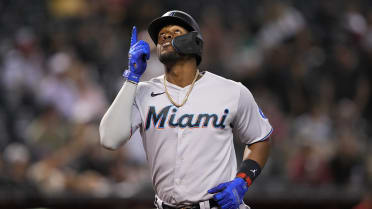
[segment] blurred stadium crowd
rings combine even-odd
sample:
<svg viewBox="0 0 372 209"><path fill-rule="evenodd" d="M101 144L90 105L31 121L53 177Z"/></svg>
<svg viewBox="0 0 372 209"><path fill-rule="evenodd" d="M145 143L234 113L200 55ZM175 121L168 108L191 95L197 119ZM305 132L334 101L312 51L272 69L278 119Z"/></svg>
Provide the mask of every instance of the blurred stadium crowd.
<svg viewBox="0 0 372 209"><path fill-rule="evenodd" d="M153 45L146 32L147 26L152 19L171 9L181 9L190 13L199 21L205 42L201 70L206 70L241 82L251 90L275 129L272 139L274 145L271 157L263 174L252 189L258 192L267 191L288 194L290 188L329 188L352 191L360 197L372 187L372 137L371 133L372 113L371 99L372 65L372 2L367 0L287 1L252 0L230 3L220 0L193 1L95 0L1 0L0 5L0 151L0 193L2 197L13 196L33 196L84 195L102 197L111 196L130 197L143 190L151 192L150 180L140 140L137 135L131 144L115 152L107 151L99 146L98 125L101 118L123 83L122 73L127 64L130 31L133 24L142 30L140 37ZM144 79L162 74L163 69L153 50ZM239 156L243 150L241 145L236 148Z"/></svg>

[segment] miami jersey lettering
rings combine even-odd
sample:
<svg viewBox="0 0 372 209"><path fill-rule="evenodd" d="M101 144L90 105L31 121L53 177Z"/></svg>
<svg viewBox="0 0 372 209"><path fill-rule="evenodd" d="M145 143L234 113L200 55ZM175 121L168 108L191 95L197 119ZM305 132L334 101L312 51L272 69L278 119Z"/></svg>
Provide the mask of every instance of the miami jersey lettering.
<svg viewBox="0 0 372 209"><path fill-rule="evenodd" d="M184 128L188 127L193 128L208 127L211 123L214 128L218 128L225 129L225 121L229 111L228 109L225 109L222 117L214 113L210 114L206 113L201 113L196 115L194 114L184 114L177 118L176 114L178 109L174 105L169 105L160 110L158 114L156 112L155 106L150 106L148 112L146 122L146 129L147 131L150 127L152 123L154 128L155 127L159 129L164 129L168 124L168 127L173 128L177 127ZM170 115L170 108L172 113ZM170 116L168 118L168 113Z"/></svg>

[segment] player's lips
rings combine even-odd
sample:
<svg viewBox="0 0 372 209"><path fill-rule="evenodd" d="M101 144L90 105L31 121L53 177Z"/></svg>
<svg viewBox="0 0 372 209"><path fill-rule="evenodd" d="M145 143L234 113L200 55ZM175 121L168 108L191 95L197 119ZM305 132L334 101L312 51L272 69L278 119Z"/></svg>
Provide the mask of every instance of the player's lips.
<svg viewBox="0 0 372 209"><path fill-rule="evenodd" d="M167 42L166 42L162 44L161 45L161 52L173 51L173 47L172 46L171 41Z"/></svg>
<svg viewBox="0 0 372 209"><path fill-rule="evenodd" d="M171 45L171 42L166 42L162 44L163 49L164 48Z"/></svg>

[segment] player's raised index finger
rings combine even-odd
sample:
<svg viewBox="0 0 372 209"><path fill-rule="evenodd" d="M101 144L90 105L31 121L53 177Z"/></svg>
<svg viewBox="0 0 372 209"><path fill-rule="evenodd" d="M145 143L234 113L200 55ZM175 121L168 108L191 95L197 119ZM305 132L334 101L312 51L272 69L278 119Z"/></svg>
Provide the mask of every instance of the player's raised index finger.
<svg viewBox="0 0 372 209"><path fill-rule="evenodd" d="M130 46L133 46L137 41L137 31L136 26L133 26L131 37L131 41Z"/></svg>

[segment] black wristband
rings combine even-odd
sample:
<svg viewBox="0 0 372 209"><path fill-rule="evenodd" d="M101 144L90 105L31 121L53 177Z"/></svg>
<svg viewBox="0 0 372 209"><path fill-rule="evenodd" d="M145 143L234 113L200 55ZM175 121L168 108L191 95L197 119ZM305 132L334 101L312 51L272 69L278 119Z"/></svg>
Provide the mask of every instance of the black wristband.
<svg viewBox="0 0 372 209"><path fill-rule="evenodd" d="M261 168L259 164L255 161L250 159L247 159L242 162L239 170L236 176L242 178L247 182L247 183L249 187L252 183L257 177L261 172Z"/></svg>

